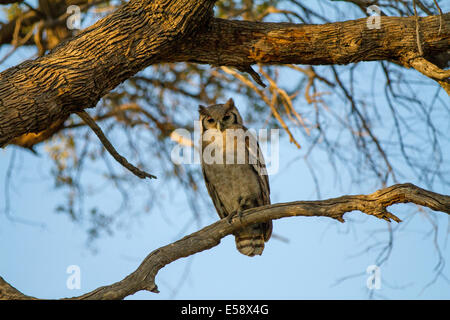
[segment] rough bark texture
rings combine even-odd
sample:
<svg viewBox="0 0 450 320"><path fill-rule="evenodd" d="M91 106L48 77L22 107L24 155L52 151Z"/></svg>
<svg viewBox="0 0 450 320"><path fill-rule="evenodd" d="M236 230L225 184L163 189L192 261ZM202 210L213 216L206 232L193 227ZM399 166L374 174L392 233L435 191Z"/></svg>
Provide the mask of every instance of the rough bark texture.
<svg viewBox="0 0 450 320"><path fill-rule="evenodd" d="M361 61L386 60L399 61L406 66L420 67L422 73L435 79L429 68L416 61L418 57L414 18L381 17L381 29L368 29L364 19L321 25L300 25L281 23L265 23L212 19L213 0L159 0L155 1L141 0L132 0L122 6L117 11L88 28L75 37L60 44L47 55L34 60L26 61L1 73L0 78L0 148L26 133L39 133L66 118L69 114L85 108L94 107L102 96L140 70L153 63L188 61L218 65L234 66L244 71L253 63L277 64L288 63L315 64L343 64ZM420 19L421 40L425 57L432 56L448 51L450 47L450 14L446 14L441 17L443 22L440 34L440 16L432 16ZM449 93L448 72L444 72L437 80Z"/></svg>
<svg viewBox="0 0 450 320"><path fill-rule="evenodd" d="M95 106L100 98L119 84L140 70L153 63L160 62L161 57L169 56L175 44L211 19L214 1L210 0L197 1L187 0L160 0L156 1L140 0L133 0L120 7L117 11L88 28L70 40L62 43L45 56L24 62L19 65L6 70L0 74L0 148L22 134L32 132L37 133L46 129L53 123L78 110Z"/></svg>
<svg viewBox="0 0 450 320"><path fill-rule="evenodd" d="M346 64L363 61L391 60L398 61L405 55L417 52L415 17L381 17L381 29L367 29L367 19L362 19L319 25L308 25L284 23L270 23L213 19L207 29L197 34L189 41L183 42L181 47L175 51L175 56L168 59L173 62L188 61L222 66L227 65L231 66L248 65L256 63L271 64L298 64L321 65ZM433 56L446 51L450 49L450 13L443 16L444 26L439 35L440 20L439 16L431 16L420 19L420 28L423 34L422 45L425 56Z"/></svg>
<svg viewBox="0 0 450 320"><path fill-rule="evenodd" d="M357 210L381 219L400 221L397 217L386 210L388 206L400 203L412 203L450 214L450 196L442 195L422 189L412 184L400 184L379 190L372 194L347 196L320 201L302 201L269 205L244 211L242 219L236 218L230 224L226 218L204 228L175 242L156 250L149 254L135 271L122 280L111 285L101 287L81 296L69 299L122 299L141 290L147 290L153 292L158 292L155 280L158 271L168 264L174 261L214 247L219 244L222 238L245 226L285 217L300 216L319 216L332 218L344 222L343 217L345 213ZM33 299L33 297L24 295L7 283L4 279L0 277L0 299Z"/></svg>

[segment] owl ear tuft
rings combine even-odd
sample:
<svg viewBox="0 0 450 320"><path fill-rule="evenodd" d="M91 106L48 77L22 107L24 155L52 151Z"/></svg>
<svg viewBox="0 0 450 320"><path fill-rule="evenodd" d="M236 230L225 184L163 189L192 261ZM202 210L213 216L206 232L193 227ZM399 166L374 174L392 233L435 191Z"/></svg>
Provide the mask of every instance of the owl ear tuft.
<svg viewBox="0 0 450 320"><path fill-rule="evenodd" d="M229 98L227 102L225 104L226 107L230 107L231 109L231 107L235 107L234 100L231 98Z"/></svg>
<svg viewBox="0 0 450 320"><path fill-rule="evenodd" d="M199 114L204 115L208 115L208 113L206 107L202 105L199 105L199 106L198 110Z"/></svg>

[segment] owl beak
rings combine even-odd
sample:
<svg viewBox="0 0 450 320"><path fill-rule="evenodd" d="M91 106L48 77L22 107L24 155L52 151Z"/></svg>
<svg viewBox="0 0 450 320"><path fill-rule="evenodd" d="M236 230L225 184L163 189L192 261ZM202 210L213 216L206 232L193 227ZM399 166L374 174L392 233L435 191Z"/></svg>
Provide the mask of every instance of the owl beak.
<svg viewBox="0 0 450 320"><path fill-rule="evenodd" d="M224 126L223 125L220 121L218 121L216 126L217 130L222 131L223 131Z"/></svg>

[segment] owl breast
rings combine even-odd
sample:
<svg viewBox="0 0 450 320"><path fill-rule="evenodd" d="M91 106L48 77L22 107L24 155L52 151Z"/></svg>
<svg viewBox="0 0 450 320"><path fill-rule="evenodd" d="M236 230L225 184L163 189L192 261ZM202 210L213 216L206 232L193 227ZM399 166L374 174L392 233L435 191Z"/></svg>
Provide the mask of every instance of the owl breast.
<svg viewBox="0 0 450 320"><path fill-rule="evenodd" d="M240 207L241 199L246 199L254 202L246 204L249 207L264 205L258 203L262 193L257 174L249 164L228 164L204 164L204 170L210 182L214 187L227 215L237 211Z"/></svg>

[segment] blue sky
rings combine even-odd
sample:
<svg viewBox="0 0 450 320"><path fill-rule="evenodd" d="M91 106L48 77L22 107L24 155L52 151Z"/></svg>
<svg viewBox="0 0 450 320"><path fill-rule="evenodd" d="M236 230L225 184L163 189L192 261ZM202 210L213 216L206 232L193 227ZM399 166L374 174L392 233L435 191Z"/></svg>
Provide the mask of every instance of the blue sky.
<svg viewBox="0 0 450 320"><path fill-rule="evenodd" d="M44 298L55 298L75 296L120 280L133 271L148 253L197 230L196 224L184 229L191 218L187 203L183 197L175 198L168 191L161 196L168 200L166 205L147 214L133 216L131 225L114 231L113 236L104 236L96 242L96 254L86 246L86 221L76 224L66 215L56 213L55 209L64 195L63 191L55 190L49 161L42 146L38 148L41 156L37 157L26 151L17 150L15 165L10 187L11 215L15 220L21 219L27 222L13 221L0 212L0 276L26 294ZM368 295L366 267L375 263L378 251L364 249L380 241L384 244L388 240L387 223L353 211L345 216L349 221L344 225L326 218L310 218L302 217L282 219L274 222L274 233L286 238L288 242L270 239L262 257L248 258L238 253L232 237L228 236L215 248L175 262L162 269L156 279L161 294L140 292L127 299L366 299ZM450 282L442 277L424 290L434 276L433 270L439 259L433 244L429 216L440 226L437 241L440 245L444 258L449 258L449 249L446 239L450 225L449 216L443 213L428 211L421 213L412 205L397 205L390 209L404 219L411 217L401 232L395 233L394 244L388 261L381 266L381 289L374 292L376 298L405 299L450 299ZM283 137L280 147L280 171L270 178L273 203L317 198L313 178L303 162L293 160L305 154L307 148L298 150ZM375 191L377 185L372 181L355 186L344 170L340 172L339 183L323 152L316 150L312 159L320 181L322 199L350 193L366 193ZM0 211L5 207L5 179L14 148L8 147L0 151ZM121 205L116 192L107 189L98 200L98 205L106 210L115 210ZM65 284L69 275L66 271L69 265L78 265L81 271L81 289L69 290ZM203 227L217 220L215 213L202 210L200 223ZM155 187L164 186L163 179L142 181L136 178L136 184L151 184ZM404 167L405 174L401 182L412 182L424 187ZM450 194L449 188L437 184L433 191ZM379 123L377 129L389 133L388 121L385 127ZM442 272L450 277L450 268L447 262ZM448 123L448 118L442 120L444 131ZM288 72L281 81L290 82ZM9 60L7 65L13 65L20 60ZM366 63L367 71L372 70L373 64ZM111 160L116 171L123 170ZM245 108L244 102L237 100L237 104ZM449 159L449 151L444 151L445 158ZM450 150L449 142L442 149ZM29 58L24 52L19 58ZM158 175L158 167L151 172Z"/></svg>
<svg viewBox="0 0 450 320"><path fill-rule="evenodd" d="M273 239L268 243L262 256L251 259L237 253L232 236L226 237L218 247L175 262L161 270L156 279L161 293L157 295L143 292L130 297L138 299L258 299L367 299L366 281L368 276L365 272L368 266L375 263L376 252L358 254L377 239L387 241L387 233L373 234L374 230L386 230L386 222L354 212L345 216L353 221L342 225L330 219L298 217L274 221L274 232L288 239L288 243ZM185 214L187 207L183 202L169 205L171 224L160 213L143 216L129 229L115 232L113 237L104 237L97 242L97 254L86 248L86 235L82 226L75 224L65 215L57 215L54 210L62 194L54 190L46 156L38 158L26 152L20 152L20 161L12 182L11 197L13 217L44 224L44 227L9 221L4 215L0 216L0 275L25 293L44 298L54 298L78 295L119 280L134 270L148 253L179 238L179 231L191 216ZM416 213L416 209L409 205L397 205L393 211L403 219L412 213L416 216L409 223L407 231L396 235L392 253L387 263L382 266L382 288L375 293L388 298L415 299L441 299L450 297L449 283L441 280L421 293L422 289L433 277L433 268L437 261L430 237L425 234L430 228L424 228L426 218ZM314 199L313 182L307 169L301 165L286 166L293 154L292 147L285 144L281 151L281 172L271 179L272 202L284 202L302 199ZM81 270L81 290L69 290L66 286L68 275L65 271L69 265L78 265ZM322 168L323 198L341 195L327 178L327 168ZM5 174L12 148L0 151L0 181L4 181ZM449 221L445 213L434 213L443 231L447 229ZM215 222L215 217L203 212L202 226ZM361 275L336 285L337 280L355 274ZM114 206L114 198L105 197L103 203ZM439 241L444 244L445 231L441 232ZM195 226L191 226L185 233L195 232ZM158 184L162 182L157 180L144 182ZM449 269L447 265L443 271L448 275ZM443 254L448 257L448 248Z"/></svg>

